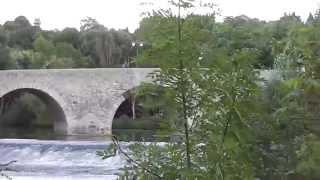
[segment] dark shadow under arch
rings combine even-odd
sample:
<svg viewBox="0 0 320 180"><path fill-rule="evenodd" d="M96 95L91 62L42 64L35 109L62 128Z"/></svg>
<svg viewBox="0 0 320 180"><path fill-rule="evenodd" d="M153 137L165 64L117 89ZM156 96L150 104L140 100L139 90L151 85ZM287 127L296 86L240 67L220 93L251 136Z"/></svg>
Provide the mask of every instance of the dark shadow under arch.
<svg viewBox="0 0 320 180"><path fill-rule="evenodd" d="M160 107L158 102L160 96L158 96L164 92L162 87L155 86L152 84L142 84L142 85L131 89L127 91L122 94L123 100L118 106L113 118L112 125L112 134L117 136L120 140L136 140L147 139L151 140L156 133L161 127L160 125L162 122L163 117L163 113L162 106ZM135 104L135 108L131 108L133 104ZM133 101L133 96L135 97Z"/></svg>
<svg viewBox="0 0 320 180"><path fill-rule="evenodd" d="M10 103L14 102L15 99L20 97L25 94L31 94L37 97L46 105L48 116L47 115L48 121L50 121L51 122L53 127L52 127L55 133L64 134L68 133L67 132L67 125L65 113L60 105L52 96L45 92L41 90L32 88L19 88L21 89L16 89L11 91L7 93L1 97L2 108L1 111L5 111L6 106L10 105ZM1 125L1 118L0 120L0 127Z"/></svg>
<svg viewBox="0 0 320 180"><path fill-rule="evenodd" d="M138 101L135 101L138 99L135 94L135 90L138 88L133 88L122 94L122 95L124 99L118 107L114 115L113 120L116 119L118 119L124 116L131 119L135 116L135 118L139 118L142 114L142 113L139 108L135 108L133 110L132 105L134 103L136 107L138 106Z"/></svg>
<svg viewBox="0 0 320 180"><path fill-rule="evenodd" d="M165 118L170 107L167 106L165 97L163 98L165 94L165 89L161 86L156 86L153 84L143 84L139 86L125 92L122 95L123 98L121 102L118 102L118 107L114 115L112 123L112 134L116 136L123 141L154 141L158 131L165 126L161 126L168 122L165 119ZM135 105L134 109L131 108L134 101ZM135 111L135 118L133 118L133 109ZM135 96L135 101L132 100L132 96ZM160 137L165 139L167 137Z"/></svg>

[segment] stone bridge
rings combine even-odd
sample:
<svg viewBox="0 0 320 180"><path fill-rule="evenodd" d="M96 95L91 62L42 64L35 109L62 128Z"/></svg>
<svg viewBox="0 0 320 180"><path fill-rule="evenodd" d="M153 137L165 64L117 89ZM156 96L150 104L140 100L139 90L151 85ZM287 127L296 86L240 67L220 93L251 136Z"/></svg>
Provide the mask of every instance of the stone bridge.
<svg viewBox="0 0 320 180"><path fill-rule="evenodd" d="M116 111L120 105L125 99L123 95L125 92L138 86L145 81L152 81L148 74L156 69L138 68L111 68L109 69L81 69L27 70L12 70L0 71L0 97L7 95L5 94L21 91L32 93L42 99L50 110L50 117L54 122L55 131L72 135L82 134L101 135L112 134L112 122Z"/></svg>

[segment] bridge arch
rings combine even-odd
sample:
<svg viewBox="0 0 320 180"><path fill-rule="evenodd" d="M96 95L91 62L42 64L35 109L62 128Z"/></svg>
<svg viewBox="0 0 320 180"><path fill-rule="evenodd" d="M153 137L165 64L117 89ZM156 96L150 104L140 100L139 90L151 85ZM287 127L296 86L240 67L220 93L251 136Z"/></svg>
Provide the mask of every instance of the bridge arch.
<svg viewBox="0 0 320 180"><path fill-rule="evenodd" d="M113 104L114 108L112 116L111 126L110 129L112 134L114 134L113 130L122 130L125 129L130 130L137 128L136 130L145 130L150 131L155 130L160 128L160 118L159 114L161 109L157 109L157 102L153 108L151 104L158 96L158 93L163 93L163 86L156 86L151 83L141 83L140 85L134 86L128 90L122 92L121 96ZM132 108L132 104L135 104L133 110ZM116 136L119 133L116 131ZM147 122L150 121L150 123Z"/></svg>
<svg viewBox="0 0 320 180"><path fill-rule="evenodd" d="M31 87L24 88L22 87L14 87L12 88L8 88L4 91L0 92L0 98L6 99L7 97L12 98L10 97L16 98L20 96L18 95L24 94L26 93L31 94L39 98L46 106L48 114L48 121L52 122L54 131L60 134L67 134L68 129L68 125L65 113L64 107L64 103L62 101L61 103L61 98L54 93L50 93L42 89Z"/></svg>

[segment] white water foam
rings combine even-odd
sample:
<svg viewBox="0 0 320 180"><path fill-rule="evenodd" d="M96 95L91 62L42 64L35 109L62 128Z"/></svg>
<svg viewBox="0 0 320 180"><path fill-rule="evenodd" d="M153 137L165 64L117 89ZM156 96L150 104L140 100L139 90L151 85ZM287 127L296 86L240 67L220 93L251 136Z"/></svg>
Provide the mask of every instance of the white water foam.
<svg viewBox="0 0 320 180"><path fill-rule="evenodd" d="M6 163L13 160L18 161L8 167L15 171L7 171L6 173L14 178L19 180L40 179L109 179L116 179L119 169L123 167L126 163L125 159L119 155L103 160L95 154L99 150L104 150L110 143L91 141L48 141L12 139L0 139L0 164Z"/></svg>

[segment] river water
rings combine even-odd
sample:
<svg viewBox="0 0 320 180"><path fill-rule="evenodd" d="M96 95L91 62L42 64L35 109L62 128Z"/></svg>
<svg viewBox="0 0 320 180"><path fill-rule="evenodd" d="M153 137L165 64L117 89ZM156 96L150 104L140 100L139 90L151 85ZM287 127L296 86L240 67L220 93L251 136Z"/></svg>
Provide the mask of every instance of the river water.
<svg viewBox="0 0 320 180"><path fill-rule="evenodd" d="M116 179L119 169L127 162L122 158L119 155L103 160L98 156L96 155L96 151L105 149L110 143L98 141L52 141L38 140L16 139L0 139L0 162L8 162L13 160L18 161L8 167L14 171L5 172L14 179Z"/></svg>
<svg viewBox="0 0 320 180"><path fill-rule="evenodd" d="M3 172L16 180L52 180L73 179L77 180L116 179L121 170L118 170L126 164L126 159L119 155L103 160L98 156L96 155L97 151L106 149L111 143L109 138L101 137L58 136L51 133L45 133L37 131L31 132L18 130L17 131L11 130L10 134L2 129L0 136L0 165L12 161L17 161L9 166L9 170ZM149 137L146 132L138 134L118 131L115 133L118 133L134 139L129 140L136 140L144 137L142 136ZM122 147L126 147L128 143L126 142L121 142ZM0 179L6 179L0 176ZM18 138L16 137L21 137L24 139Z"/></svg>

